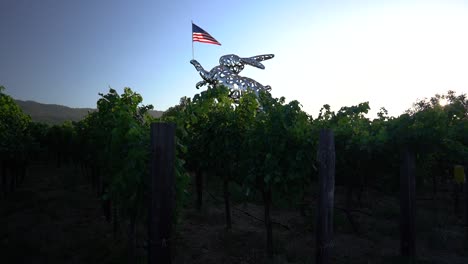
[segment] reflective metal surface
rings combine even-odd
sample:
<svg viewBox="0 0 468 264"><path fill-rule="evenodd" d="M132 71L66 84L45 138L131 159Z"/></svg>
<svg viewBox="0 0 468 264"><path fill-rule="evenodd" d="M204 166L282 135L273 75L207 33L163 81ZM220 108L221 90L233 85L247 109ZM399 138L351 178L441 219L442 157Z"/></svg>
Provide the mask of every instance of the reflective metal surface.
<svg viewBox="0 0 468 264"><path fill-rule="evenodd" d="M198 90L201 86L208 85L213 88L219 85L223 85L229 88L231 92L230 97L236 100L239 98L243 91L252 90L258 97L258 92L261 90L270 92L271 88L269 85L264 86L251 78L239 76L238 74L243 70L245 65L253 66L261 69L265 68L261 61L267 60L273 58L273 54L260 55L247 58L242 58L234 54L229 54L221 57L219 61L219 65L208 71L203 68L197 60L191 60L190 62L199 73L203 80L195 84Z"/></svg>

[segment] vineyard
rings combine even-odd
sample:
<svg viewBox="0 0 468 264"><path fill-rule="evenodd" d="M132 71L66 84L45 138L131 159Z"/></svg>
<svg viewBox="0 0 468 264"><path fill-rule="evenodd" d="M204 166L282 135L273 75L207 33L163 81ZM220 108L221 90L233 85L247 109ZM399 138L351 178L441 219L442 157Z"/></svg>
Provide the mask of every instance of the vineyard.
<svg viewBox="0 0 468 264"><path fill-rule="evenodd" d="M114 240L124 241L125 257L118 260L123 263L157 263L161 256L171 263L405 263L407 257L414 263L468 263L468 192L465 179L459 177L461 167L466 173L468 164L468 96L452 91L416 102L407 112L397 117L390 117L385 108L381 108L376 119L366 117L370 109L369 101L335 111L325 104L315 119L301 109L301 103L261 93L258 99L253 93L246 93L234 104L226 87L209 89L191 97L181 98L180 103L164 112L162 118L154 118L148 113L154 106L142 104L142 96L126 87L121 95L112 88L97 101L97 111L89 113L83 120L51 126L33 122L0 87L0 188L2 206L15 202L12 198L34 175L34 170L27 170L38 163L47 163L51 169L72 168L91 186L101 213L113 234ZM174 137L162 141L163 151L157 138L166 124L173 124ZM404 234L399 235L407 213L412 222ZM163 244L156 246L151 236L168 235ZM161 172L173 176L172 180L154 180ZM153 222L159 225L167 223L166 228L154 230ZM403 177L414 178L414 183L403 184ZM417 245L400 246L400 242L409 240ZM0 231L0 242L4 241L8 231ZM324 232L322 220L327 222L331 231ZM326 256L315 257L323 248ZM408 200L403 197L408 189L410 193ZM156 203L160 211L151 211ZM170 165L166 172L163 164ZM121 263L114 259L110 263ZM18 263L12 260L4 263Z"/></svg>

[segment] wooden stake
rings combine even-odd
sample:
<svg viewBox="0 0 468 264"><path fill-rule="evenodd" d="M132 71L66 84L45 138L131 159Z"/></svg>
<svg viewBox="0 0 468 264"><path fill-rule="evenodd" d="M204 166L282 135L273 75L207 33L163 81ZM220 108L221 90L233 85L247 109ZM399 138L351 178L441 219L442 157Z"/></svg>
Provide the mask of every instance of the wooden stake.
<svg viewBox="0 0 468 264"><path fill-rule="evenodd" d="M153 123L151 126L151 163L150 196L149 231L149 264L167 264L171 263L171 233L175 203L175 178L174 174L175 154L175 124L159 123Z"/></svg>
<svg viewBox="0 0 468 264"><path fill-rule="evenodd" d="M405 147L401 152L400 181L400 244L401 256L402 256L408 259L409 263L414 263L415 259L415 158L414 153Z"/></svg>
<svg viewBox="0 0 468 264"><path fill-rule="evenodd" d="M334 136L332 130L322 130L320 133L318 157L319 167L319 193L317 214L316 237L316 245L317 249L316 256L316 264L327 264L332 263L331 258L331 252L333 245L334 247L332 238L333 234L334 193L335 175L335 151Z"/></svg>

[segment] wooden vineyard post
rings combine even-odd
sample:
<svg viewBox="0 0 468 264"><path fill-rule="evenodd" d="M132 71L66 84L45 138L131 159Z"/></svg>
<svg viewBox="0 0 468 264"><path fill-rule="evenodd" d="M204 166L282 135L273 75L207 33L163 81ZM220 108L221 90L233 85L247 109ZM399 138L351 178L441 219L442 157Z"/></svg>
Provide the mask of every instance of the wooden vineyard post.
<svg viewBox="0 0 468 264"><path fill-rule="evenodd" d="M453 190L454 202L454 211L457 216L459 215L459 197L460 189L463 194L463 187L465 179L464 171L464 167L461 165L455 165L454 168L454 186Z"/></svg>
<svg viewBox="0 0 468 264"><path fill-rule="evenodd" d="M200 211L202 209L203 197L203 175L200 169L197 169L195 177L196 177L196 189L197 195L196 206L198 211Z"/></svg>
<svg viewBox="0 0 468 264"><path fill-rule="evenodd" d="M333 234L334 193L335 177L335 151L334 136L331 130L323 129L320 133L318 154L319 172L319 191L316 232L316 264L327 264L332 263L331 258L331 250L333 246L333 242L332 238Z"/></svg>
<svg viewBox="0 0 468 264"><path fill-rule="evenodd" d="M229 195L230 197L229 188L229 181L227 177L225 175L225 178L223 180L223 188L225 207L226 225L226 229L228 230L232 229L232 225L230 203Z"/></svg>
<svg viewBox="0 0 468 264"><path fill-rule="evenodd" d="M467 248L468 246L468 175L467 177L468 171L468 165L465 165L464 169L464 173L465 177L464 178L464 183L465 201L465 230L466 242Z"/></svg>
<svg viewBox="0 0 468 264"><path fill-rule="evenodd" d="M175 175L174 171L175 157L175 124L161 123L151 123L151 152L150 169L151 167L150 192L149 233L149 264L166 264L171 263L171 243L170 243L173 214L175 203Z"/></svg>
<svg viewBox="0 0 468 264"><path fill-rule="evenodd" d="M401 152L400 179L400 250L401 256L407 259L410 263L414 263L415 259L415 160L414 153L407 148L403 148Z"/></svg>
<svg viewBox="0 0 468 264"><path fill-rule="evenodd" d="M268 187L264 187L263 193L264 207L265 205L264 216L265 224L267 236L266 246L267 252L267 256L271 262L273 255L273 242L272 223L270 214L271 212L271 186L266 186Z"/></svg>
<svg viewBox="0 0 468 264"><path fill-rule="evenodd" d="M0 160L0 170L1 182L2 188L1 193L2 191L2 196L5 197L7 196L7 188L6 190L7 182L7 175L6 163Z"/></svg>

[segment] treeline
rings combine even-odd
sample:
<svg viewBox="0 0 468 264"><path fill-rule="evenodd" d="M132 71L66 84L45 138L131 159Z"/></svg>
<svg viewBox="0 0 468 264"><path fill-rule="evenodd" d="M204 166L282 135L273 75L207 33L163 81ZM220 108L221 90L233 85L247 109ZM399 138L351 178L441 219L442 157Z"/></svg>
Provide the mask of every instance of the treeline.
<svg viewBox="0 0 468 264"><path fill-rule="evenodd" d="M324 105L316 119L303 112L298 101L286 103L285 98L273 98L268 94L261 94L259 98L249 92L242 96L237 104L233 104L226 87L201 92L192 98L184 97L179 104L167 110L161 118L153 118L147 113L153 107L142 105L143 97L126 87L122 95L111 89L98 100L96 112L90 113L81 121L51 127L34 123L16 106L11 98L0 91L0 160L3 189L22 178L28 161L35 157L46 156L59 166L68 161L80 167L95 188L97 195L102 198L105 215L117 233L124 225L128 238L131 259L140 254L135 251L146 246L146 231L138 228L147 224L150 144L150 122L172 122L177 124L176 194L179 208L187 193L190 179L187 172L194 175L194 195L199 209L203 206L204 183L219 186L225 203L227 228L231 227L232 190L243 195L239 199L247 201L264 201L268 252L272 254L272 225L270 217L271 208L279 203L298 208L304 214L304 200L317 178L316 160L319 131L325 127L334 130L336 149L336 184L345 187L349 207L359 205L365 192L371 189L391 194L398 190L399 182L400 148L405 146L417 153L417 186L421 191L436 194L441 183L452 180L452 169L455 164L468 165L468 99L466 94L457 95L454 91L416 102L410 110L398 117L389 117L384 107L379 111L378 118L371 120L365 116L371 108L367 102L333 111L329 105ZM12 181L5 183L6 175L12 175ZM442 99L447 101L446 105L439 104Z"/></svg>

